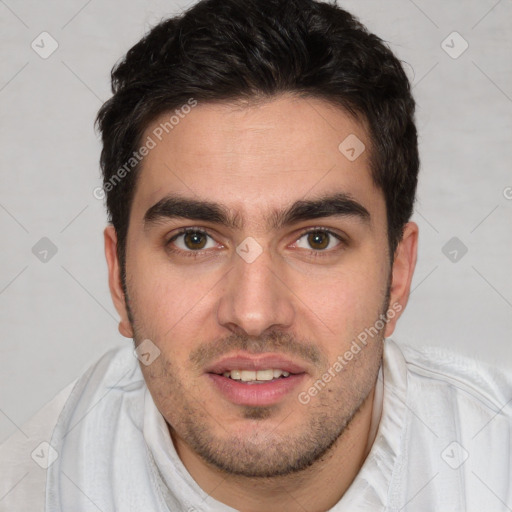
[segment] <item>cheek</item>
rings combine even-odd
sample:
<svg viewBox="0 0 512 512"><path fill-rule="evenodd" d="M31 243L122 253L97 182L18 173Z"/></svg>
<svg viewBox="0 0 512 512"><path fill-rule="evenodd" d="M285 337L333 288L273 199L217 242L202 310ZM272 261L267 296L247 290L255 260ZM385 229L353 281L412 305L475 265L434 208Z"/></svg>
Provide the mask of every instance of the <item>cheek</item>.
<svg viewBox="0 0 512 512"><path fill-rule="evenodd" d="M193 322L195 316L200 315L204 308L210 293L219 277L218 273L213 270L205 273L193 265L185 267L174 266L166 259L165 252L154 254L142 254L138 257L132 258L129 276L129 287L130 295L133 299L136 318L143 320L145 326L156 332L158 336L163 337L179 323Z"/></svg>
<svg viewBox="0 0 512 512"><path fill-rule="evenodd" d="M297 295L304 298L304 302L310 310L307 317L316 318L316 323L322 323L330 329L331 333L342 333L344 338L373 323L380 313L385 298L387 281L386 270L376 261L370 261L360 257L360 261L329 269L328 273L321 275L309 276L296 283L297 289L301 290Z"/></svg>
<svg viewBox="0 0 512 512"><path fill-rule="evenodd" d="M169 354L163 353L148 366L141 365L141 369L147 386L157 407L168 421L173 416L172 412L182 408L182 397L186 396L183 384L184 380L183 372L180 371L180 365L169 362Z"/></svg>
<svg viewBox="0 0 512 512"><path fill-rule="evenodd" d="M162 391L162 396L169 396L169 381L180 387L187 386L185 377L190 378L189 355L197 343L208 341L215 330L214 319L215 282L219 281L214 272L204 275L184 272L168 264L157 263L156 259L145 261L141 258L132 265L132 279L130 283L130 297L132 298L137 340L148 338L157 346L161 354L151 366L143 368L149 386Z"/></svg>

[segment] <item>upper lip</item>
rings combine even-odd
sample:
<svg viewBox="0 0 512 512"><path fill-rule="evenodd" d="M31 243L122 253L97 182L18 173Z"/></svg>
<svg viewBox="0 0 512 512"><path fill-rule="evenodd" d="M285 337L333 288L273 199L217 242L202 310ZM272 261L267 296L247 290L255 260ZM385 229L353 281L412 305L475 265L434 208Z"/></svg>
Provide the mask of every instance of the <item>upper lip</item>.
<svg viewBox="0 0 512 512"><path fill-rule="evenodd" d="M252 370L254 371L270 369L280 369L291 374L296 374L305 373L305 369L297 363L278 354L270 354L259 356L239 354L225 357L205 368L206 373L222 374L228 371L235 370Z"/></svg>

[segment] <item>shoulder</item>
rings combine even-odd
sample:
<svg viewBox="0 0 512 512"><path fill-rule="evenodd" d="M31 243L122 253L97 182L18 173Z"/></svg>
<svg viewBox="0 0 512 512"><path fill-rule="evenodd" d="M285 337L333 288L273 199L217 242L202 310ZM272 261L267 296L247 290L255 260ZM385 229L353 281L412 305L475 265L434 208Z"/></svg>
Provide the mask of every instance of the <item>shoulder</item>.
<svg viewBox="0 0 512 512"><path fill-rule="evenodd" d="M384 362L389 386L386 388L386 373L384 379L384 393L388 392L384 405L384 425L393 425L384 431L398 455L394 468L390 492L397 510L420 510L423 504L425 510L464 510L469 511L488 510L491 503L496 507L492 510L502 510L499 503L506 503L512 476L510 463L512 455L510 441L512 434L512 380L510 372L443 349L428 347L416 349L386 340ZM420 496L409 504L411 489L423 489Z"/></svg>
<svg viewBox="0 0 512 512"><path fill-rule="evenodd" d="M444 349L429 347L418 349L386 340L384 355L384 367L388 369L384 384L388 384L388 402L401 409L404 419L404 440L409 440L413 443L421 439L424 446L434 443L431 447L442 448L454 440L466 447L474 446L474 451L481 452L481 460L486 458L484 454L494 450L504 467L508 466L512 453L502 448L508 445L512 432L512 377L509 371L489 365Z"/></svg>
<svg viewBox="0 0 512 512"><path fill-rule="evenodd" d="M511 416L512 410L512 371L492 366L443 348L428 346L420 348L413 348L407 345L400 344L399 347L404 359L409 384L420 390L428 390L441 392L480 404L482 408L489 408L496 412L499 411L504 414Z"/></svg>
<svg viewBox="0 0 512 512"><path fill-rule="evenodd" d="M120 347L108 351L78 378L63 389L51 400L40 409L12 435L0 445L0 510L30 510L34 512L44 509L46 476L47 469L59 455L50 442L56 425L65 411L73 408L73 403L86 392L95 393L101 392L101 387L115 383L117 376L125 374L136 367L136 361L129 347Z"/></svg>

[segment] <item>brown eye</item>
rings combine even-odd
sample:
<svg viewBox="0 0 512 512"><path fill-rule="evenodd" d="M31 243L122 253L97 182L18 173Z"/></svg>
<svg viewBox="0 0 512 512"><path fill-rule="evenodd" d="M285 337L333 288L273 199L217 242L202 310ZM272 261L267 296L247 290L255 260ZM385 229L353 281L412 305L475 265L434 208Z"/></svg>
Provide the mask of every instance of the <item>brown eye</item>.
<svg viewBox="0 0 512 512"><path fill-rule="evenodd" d="M329 238L330 238L329 234L321 231L314 232L310 232L307 237L308 242L310 246L314 249L318 250L322 250L326 248L329 244Z"/></svg>
<svg viewBox="0 0 512 512"><path fill-rule="evenodd" d="M207 242L207 237L204 233L195 231L196 232L189 232L184 235L184 243L187 248L193 250L199 250L204 248Z"/></svg>
<svg viewBox="0 0 512 512"><path fill-rule="evenodd" d="M189 253L197 251L205 250L214 248L216 245L215 240L206 232L202 230L191 228L193 229L184 229L172 237L166 244L172 249L173 247L180 251Z"/></svg>
<svg viewBox="0 0 512 512"><path fill-rule="evenodd" d="M311 250L318 252L328 252L325 250L335 248L342 242L342 238L334 232L324 229L313 229L302 234L296 242L295 245L300 248Z"/></svg>

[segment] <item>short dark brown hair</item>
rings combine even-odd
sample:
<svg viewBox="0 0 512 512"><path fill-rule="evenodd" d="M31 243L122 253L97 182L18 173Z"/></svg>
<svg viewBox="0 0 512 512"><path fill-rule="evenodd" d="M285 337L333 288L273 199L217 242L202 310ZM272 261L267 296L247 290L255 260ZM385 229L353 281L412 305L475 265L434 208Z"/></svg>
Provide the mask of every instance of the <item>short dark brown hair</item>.
<svg viewBox="0 0 512 512"><path fill-rule="evenodd" d="M324 99L342 108L367 126L371 141L371 169L373 182L383 192L386 202L389 248L391 260L413 210L419 165L416 128L414 122L415 105L408 80L400 62L382 40L369 32L356 18L336 5L312 0L202 0L182 14L159 23L114 66L111 74L113 95L100 109L96 121L102 136L103 147L100 160L109 219L117 232L121 279L125 283L126 240L132 203L140 167L138 163L113 185L112 179L140 147L143 135L149 124L162 114L185 105L191 98L205 102L256 100L287 92Z"/></svg>

